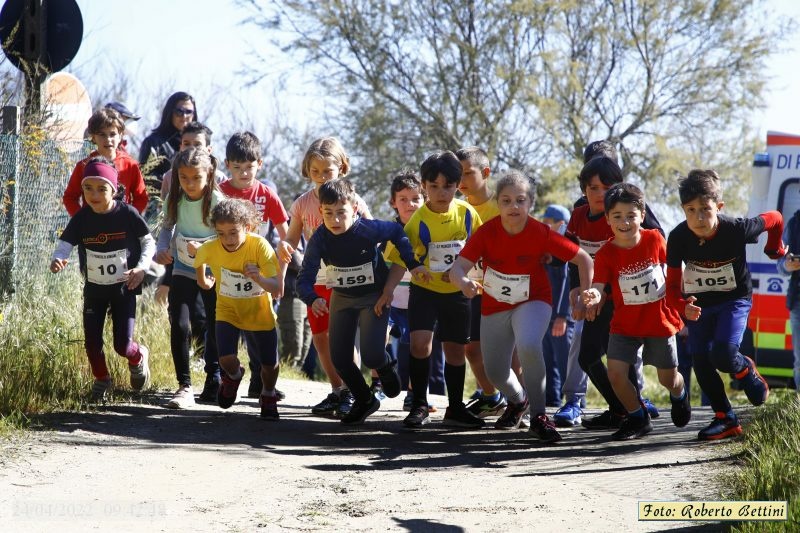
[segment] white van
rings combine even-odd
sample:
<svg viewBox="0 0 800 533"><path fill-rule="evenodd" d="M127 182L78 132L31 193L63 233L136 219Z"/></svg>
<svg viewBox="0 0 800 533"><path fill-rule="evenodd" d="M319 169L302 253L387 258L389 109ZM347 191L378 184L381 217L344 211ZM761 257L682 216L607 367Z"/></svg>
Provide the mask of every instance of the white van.
<svg viewBox="0 0 800 533"><path fill-rule="evenodd" d="M775 261L768 258L763 252L767 234L761 234L758 245L747 246L747 262L753 279L753 303L741 352L752 357L756 362L760 373L773 385L790 385L793 381L793 359L789 313L786 307L786 297L789 279L778 273ZM748 217L752 217L769 210L779 210L783 215L785 225L800 207L800 136L770 131L767 135L767 152L755 154L752 172L752 181Z"/></svg>

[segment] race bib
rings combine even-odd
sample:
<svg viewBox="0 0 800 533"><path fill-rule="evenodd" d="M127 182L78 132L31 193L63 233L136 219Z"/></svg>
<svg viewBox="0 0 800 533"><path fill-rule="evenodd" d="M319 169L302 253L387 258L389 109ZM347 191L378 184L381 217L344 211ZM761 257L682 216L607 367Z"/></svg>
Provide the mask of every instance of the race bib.
<svg viewBox="0 0 800 533"><path fill-rule="evenodd" d="M372 263L367 263L359 266L349 267L340 267L328 265L326 269L326 286L336 288L349 288L372 284L374 283L374 273Z"/></svg>
<svg viewBox="0 0 800 533"><path fill-rule="evenodd" d="M263 222L263 221L259 223L257 230L257 234L262 237L267 238L267 237L269 233L269 222Z"/></svg>
<svg viewBox="0 0 800 533"><path fill-rule="evenodd" d="M87 249L86 254L87 280L92 283L99 285L111 285L123 282L124 272L128 270L127 263L127 250L123 249L105 253L92 251Z"/></svg>
<svg viewBox="0 0 800 533"><path fill-rule="evenodd" d="M620 291L625 305L641 305L657 301L665 297L666 292L665 277L661 265L651 265L645 269L632 274L623 274L619 276L619 280Z"/></svg>
<svg viewBox="0 0 800 533"><path fill-rule="evenodd" d="M720 292L725 292L734 290L737 286L732 264L727 264L720 267L712 268L704 268L692 263L687 263L683 275L683 293L690 294L715 291Z"/></svg>
<svg viewBox="0 0 800 533"><path fill-rule="evenodd" d="M190 255L188 248L188 243L191 241L195 241L201 244L209 240L214 237L198 238L188 238L178 233L175 238L178 258L179 261L185 265L192 267L194 263L194 254Z"/></svg>
<svg viewBox="0 0 800 533"><path fill-rule="evenodd" d="M445 272L450 269L458 256L466 241L461 240L455 241L431 242L428 246L428 251L429 269L433 272Z"/></svg>
<svg viewBox="0 0 800 533"><path fill-rule="evenodd" d="M579 244L580 248L587 252L593 259L600 248L607 241L591 241L579 239Z"/></svg>
<svg viewBox="0 0 800 533"><path fill-rule="evenodd" d="M222 268L221 273L220 295L238 299L259 297L265 292L263 288L254 281L241 273Z"/></svg>
<svg viewBox="0 0 800 533"><path fill-rule="evenodd" d="M526 301L529 297L530 275L510 275L499 273L491 268L487 268L484 277L483 285L484 291L497 301L509 304L514 304Z"/></svg>

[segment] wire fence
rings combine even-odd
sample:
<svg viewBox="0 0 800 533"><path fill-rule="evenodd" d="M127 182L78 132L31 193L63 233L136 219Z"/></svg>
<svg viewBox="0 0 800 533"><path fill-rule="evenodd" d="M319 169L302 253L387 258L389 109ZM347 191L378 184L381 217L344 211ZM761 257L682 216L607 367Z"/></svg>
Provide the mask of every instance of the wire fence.
<svg viewBox="0 0 800 533"><path fill-rule="evenodd" d="M70 218L62 203L62 195L75 164L88 155L91 145L87 143L77 143L69 147L46 138L45 130L37 129L20 134L0 134L0 213L3 217L0 229L0 295L7 296L15 291L17 282L48 271L50 257L60 234Z"/></svg>

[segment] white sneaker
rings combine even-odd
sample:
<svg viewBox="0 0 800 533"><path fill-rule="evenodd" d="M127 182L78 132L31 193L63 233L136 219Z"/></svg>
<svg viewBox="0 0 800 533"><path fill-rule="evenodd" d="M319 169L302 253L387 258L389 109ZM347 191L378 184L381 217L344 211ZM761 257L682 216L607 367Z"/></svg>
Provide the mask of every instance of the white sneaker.
<svg viewBox="0 0 800 533"><path fill-rule="evenodd" d="M107 391L112 387L112 382L111 378L104 380L95 380L92 387L91 393L91 397L90 401L93 403L105 403Z"/></svg>
<svg viewBox="0 0 800 533"><path fill-rule="evenodd" d="M141 355L141 360L139 364L135 365L129 365L130 377L130 384L133 390L140 391L148 385L150 380L149 357L149 349L140 343L139 348L139 352Z"/></svg>
<svg viewBox="0 0 800 533"><path fill-rule="evenodd" d="M167 403L167 408L174 409L186 409L196 404L195 401L192 387L185 385L178 388L171 400Z"/></svg>

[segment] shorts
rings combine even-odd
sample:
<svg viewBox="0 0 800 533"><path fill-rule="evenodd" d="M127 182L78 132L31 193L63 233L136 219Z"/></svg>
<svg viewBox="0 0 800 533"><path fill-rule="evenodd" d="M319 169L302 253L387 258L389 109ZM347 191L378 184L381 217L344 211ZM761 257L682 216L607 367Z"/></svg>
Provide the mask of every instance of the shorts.
<svg viewBox="0 0 800 533"><path fill-rule="evenodd" d="M652 365L659 369L669 369L678 367L677 348L674 335L667 337L634 337L615 334L611 334L609 338L607 358L622 361L632 365L636 364L639 348L643 346L642 357L643 364Z"/></svg>
<svg viewBox="0 0 800 533"><path fill-rule="evenodd" d="M409 328L411 332L419 330L432 331L437 330L439 341L466 344L470 342L470 302L461 292L447 293L439 293L412 284L410 288L409 303Z"/></svg>
<svg viewBox="0 0 800 533"><path fill-rule="evenodd" d="M314 335L327 332L329 325L329 312L321 316L315 316L310 306L307 306L307 315L312 335ZM315 293L324 299L329 309L330 309L330 301L333 288L329 288L324 285L315 285L314 288Z"/></svg>
<svg viewBox="0 0 800 533"><path fill-rule="evenodd" d="M257 353L249 353L250 359L259 361L263 365L273 367L278 363L277 342L277 334L276 329L255 331L242 330L227 322L217 320L215 328L218 352L221 356L236 355L238 351L240 333L247 341L248 352L253 351Z"/></svg>
<svg viewBox="0 0 800 533"><path fill-rule="evenodd" d="M476 342L480 341L481 307L481 303L482 299L481 295L476 295L470 300L471 310L470 342Z"/></svg>

